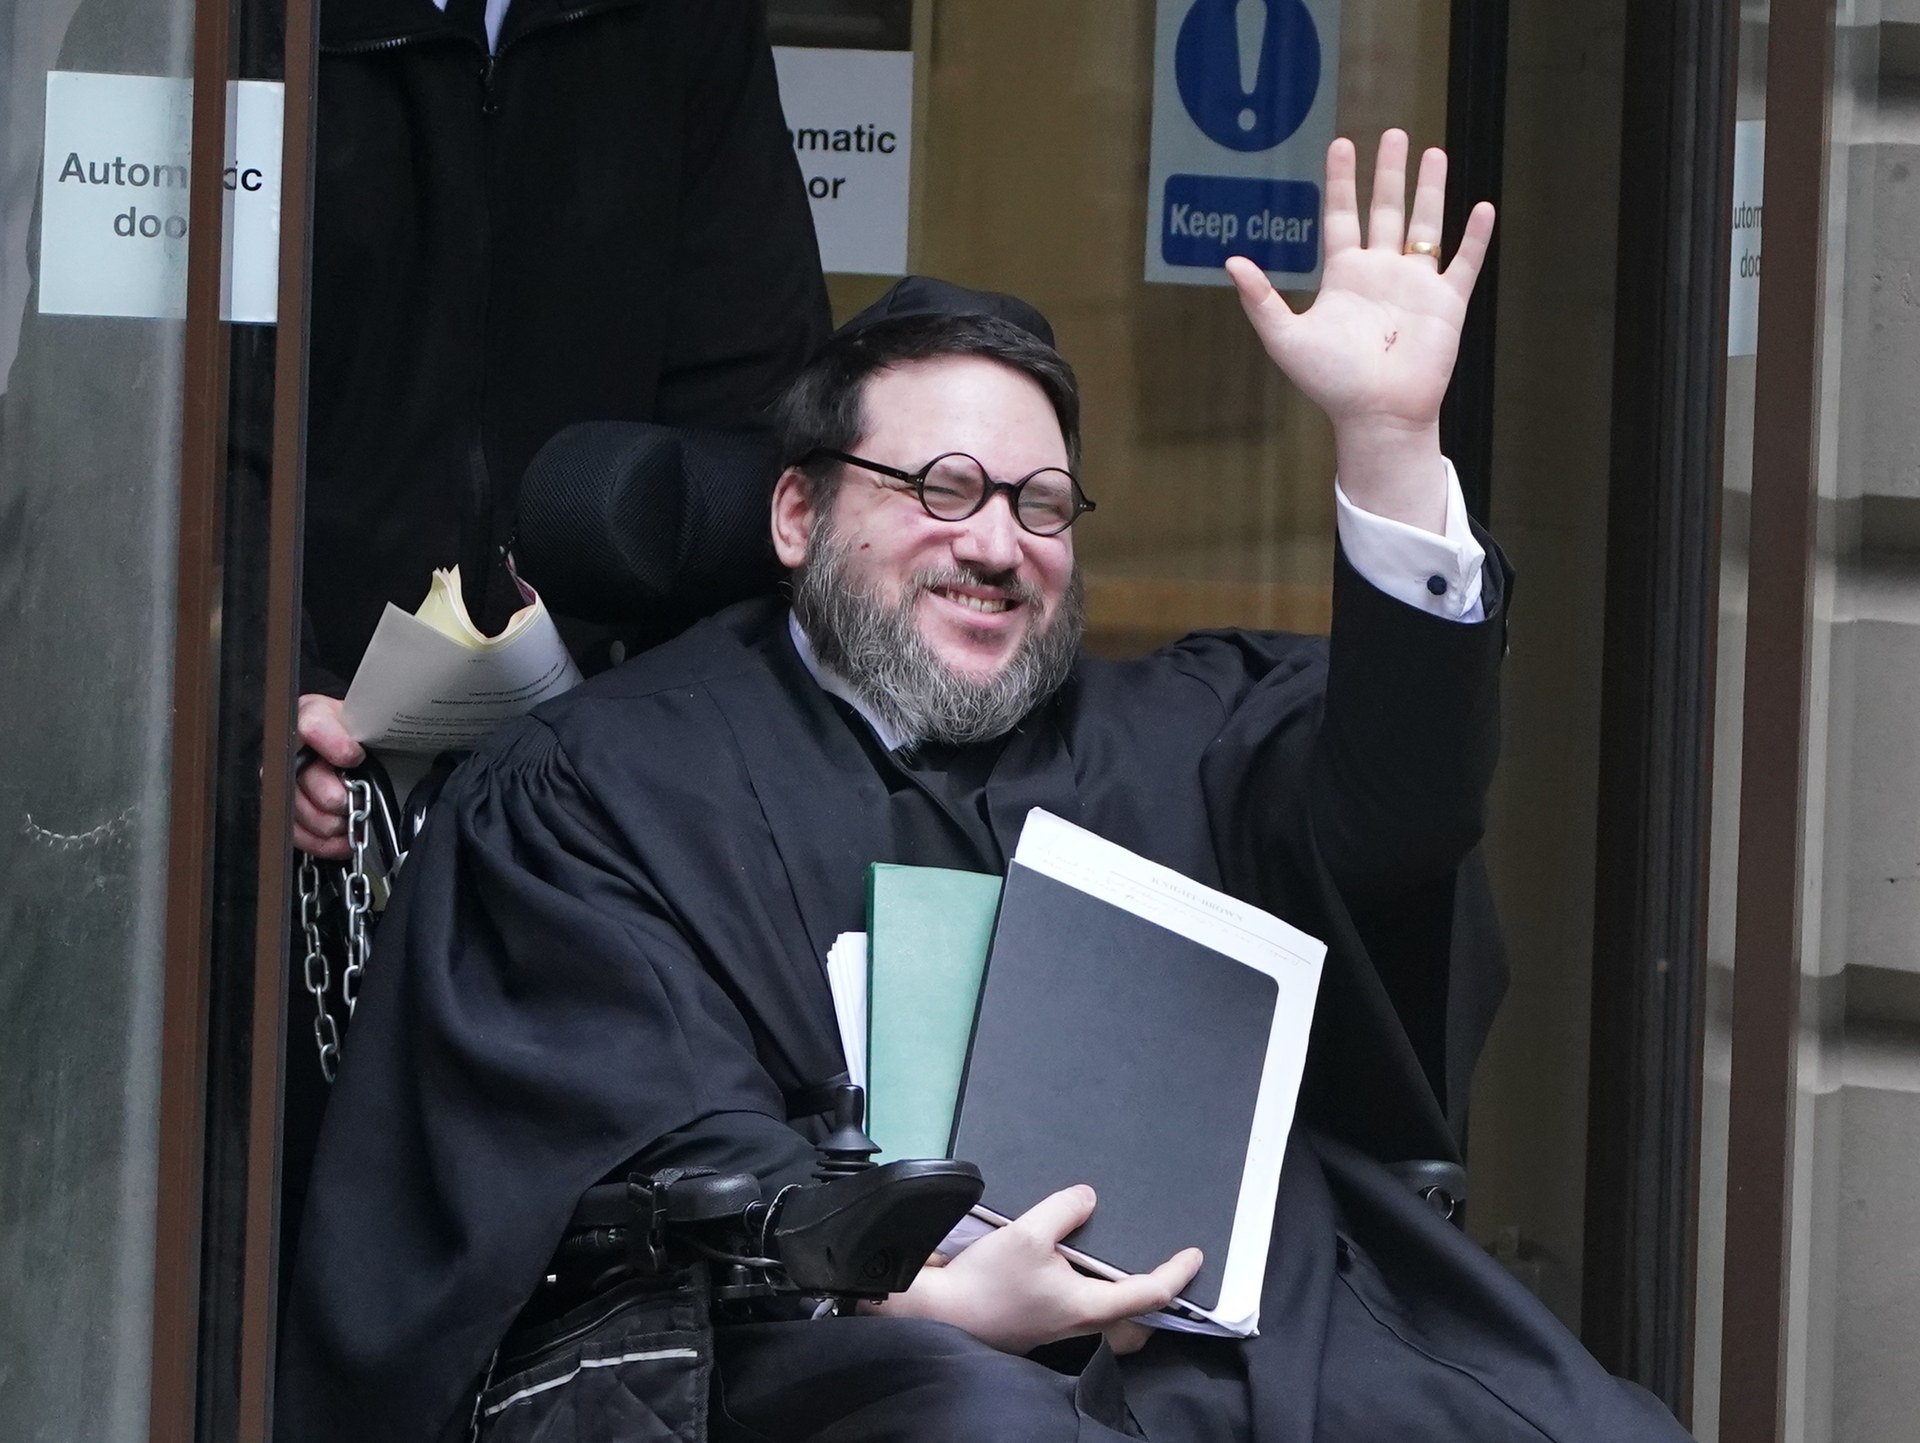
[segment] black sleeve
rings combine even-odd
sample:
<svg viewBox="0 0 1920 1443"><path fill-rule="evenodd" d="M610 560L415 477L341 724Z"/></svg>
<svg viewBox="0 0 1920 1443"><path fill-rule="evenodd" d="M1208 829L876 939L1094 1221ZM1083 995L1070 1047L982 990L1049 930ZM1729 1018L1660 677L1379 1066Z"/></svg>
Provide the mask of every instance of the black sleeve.
<svg viewBox="0 0 1920 1443"><path fill-rule="evenodd" d="M653 419L673 425L727 427L762 411L824 339L831 319L809 205L783 115L766 28L764 0L713 0L679 7L689 28L686 139L668 340Z"/></svg>
<svg viewBox="0 0 1920 1443"><path fill-rule="evenodd" d="M1390 597L1363 579L1339 555L1325 708L1307 788L1315 843L1374 972L1454 1136L1461 1137L1472 1070L1505 985L1506 968L1477 847L1484 829L1484 805L1499 750L1499 677L1505 642L1509 568L1489 537L1479 535L1489 557L1483 573L1483 620L1471 624L1440 617Z"/></svg>
<svg viewBox="0 0 1920 1443"><path fill-rule="evenodd" d="M1384 1158L1444 1156L1457 1137L1469 1078L1505 984L1505 964L1477 846L1498 742L1499 671L1504 652L1509 571L1488 538L1483 597L1486 620L1469 624L1442 618L1383 594L1336 555L1332 635L1327 642L1245 633L1215 635L1189 651L1193 673L1214 688L1225 714L1201 768L1228 885L1328 943L1301 1115Z"/></svg>
<svg viewBox="0 0 1920 1443"><path fill-rule="evenodd" d="M1356 902L1417 888L1452 873L1481 839L1484 801L1499 749L1499 676L1505 648L1507 566L1488 536L1479 534L1489 556L1483 575L1483 620L1470 624L1439 617L1388 596L1360 577L1341 551L1336 557L1333 613L1324 708L1308 782L1308 798L1320 855L1344 893Z"/></svg>
<svg viewBox="0 0 1920 1443"><path fill-rule="evenodd" d="M815 1155L786 1122L784 1094L760 1063L752 1030L673 921L673 909L580 781L552 732L530 720L471 760L451 781L410 858L380 933L322 1129L283 1329L277 1437L393 1443L435 1437L536 1285L581 1194L622 1162L657 1149L715 1159L778 1183L807 1173Z"/></svg>

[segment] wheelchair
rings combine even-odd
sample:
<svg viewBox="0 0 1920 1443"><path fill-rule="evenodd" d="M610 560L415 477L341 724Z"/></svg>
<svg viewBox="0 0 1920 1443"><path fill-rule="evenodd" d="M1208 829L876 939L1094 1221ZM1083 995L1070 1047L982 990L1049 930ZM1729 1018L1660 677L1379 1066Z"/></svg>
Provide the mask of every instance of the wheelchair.
<svg viewBox="0 0 1920 1443"><path fill-rule="evenodd" d="M841 1081L828 1087L834 1128L817 1146L819 1163L813 1181L787 1185L767 1200L756 1177L701 1168L638 1172L590 1189L580 1202L542 1282L504 1338L476 1392L468 1430L473 1443L511 1443L547 1435L558 1412L608 1417L610 1389L617 1407L650 1415L632 1435L704 1443L717 1325L821 1319L909 1287L925 1262L984 1192L980 1171L970 1163L940 1159L871 1162L876 1147L861 1129L863 1090Z"/></svg>

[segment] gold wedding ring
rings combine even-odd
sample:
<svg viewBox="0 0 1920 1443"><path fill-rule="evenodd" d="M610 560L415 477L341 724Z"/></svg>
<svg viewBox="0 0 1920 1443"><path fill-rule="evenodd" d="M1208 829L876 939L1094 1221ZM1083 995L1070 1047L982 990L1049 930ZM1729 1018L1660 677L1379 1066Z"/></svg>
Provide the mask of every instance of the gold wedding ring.
<svg viewBox="0 0 1920 1443"><path fill-rule="evenodd" d="M1440 243L1424 241L1410 241L1405 248L1405 253L1437 258L1440 250Z"/></svg>

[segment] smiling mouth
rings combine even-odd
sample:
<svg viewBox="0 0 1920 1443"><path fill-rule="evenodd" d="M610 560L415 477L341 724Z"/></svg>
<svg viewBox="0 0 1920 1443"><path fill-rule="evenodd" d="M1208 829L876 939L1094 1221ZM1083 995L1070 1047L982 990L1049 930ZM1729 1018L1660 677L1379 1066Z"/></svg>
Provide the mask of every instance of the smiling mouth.
<svg viewBox="0 0 1920 1443"><path fill-rule="evenodd" d="M1005 597L987 597L965 593L943 587L934 587L934 594L946 600L975 611L987 614L1003 613L1019 603L1012 599Z"/></svg>

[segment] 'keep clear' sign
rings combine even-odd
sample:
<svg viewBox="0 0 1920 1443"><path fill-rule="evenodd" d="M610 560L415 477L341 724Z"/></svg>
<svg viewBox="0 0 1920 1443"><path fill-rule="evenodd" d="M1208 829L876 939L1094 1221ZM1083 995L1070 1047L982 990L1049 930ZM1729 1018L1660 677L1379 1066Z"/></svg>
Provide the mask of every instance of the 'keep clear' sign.
<svg viewBox="0 0 1920 1443"><path fill-rule="evenodd" d="M38 309L45 314L179 319L185 315L192 82L181 78L52 71L47 78ZM276 319L283 93L278 82L240 81L229 84L222 317L230 321L271 323Z"/></svg>
<svg viewBox="0 0 1920 1443"><path fill-rule="evenodd" d="M1284 289L1310 289L1319 283L1323 158L1333 135L1338 68L1339 8L1336 0L1157 0L1145 277L1148 281L1228 285L1221 265L1233 254L1252 258Z"/></svg>
<svg viewBox="0 0 1920 1443"><path fill-rule="evenodd" d="M913 54L911 49L858 49L781 46L773 49L783 109L809 196L823 267L829 273L900 275L907 267L910 165L913 103Z"/></svg>

